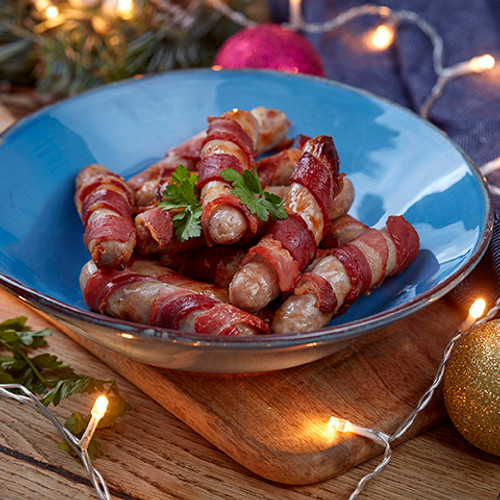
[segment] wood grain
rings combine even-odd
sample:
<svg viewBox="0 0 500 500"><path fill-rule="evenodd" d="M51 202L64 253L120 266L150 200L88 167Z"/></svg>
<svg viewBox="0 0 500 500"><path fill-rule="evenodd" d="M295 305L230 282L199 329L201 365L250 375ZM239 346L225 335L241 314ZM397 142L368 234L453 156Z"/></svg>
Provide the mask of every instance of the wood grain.
<svg viewBox="0 0 500 500"><path fill-rule="evenodd" d="M134 408L121 419L116 429L98 432L106 455L94 463L103 475L114 498L150 500L171 499L202 500L243 498L276 500L337 499L347 498L359 479L375 467L380 457L374 458L332 480L305 486L288 486L261 479L235 462L199 435L54 327L54 335L49 338L49 349L77 371L101 378L116 377L121 392ZM388 467L381 476L371 482L364 497L380 500L403 498L414 499L494 500L500 490L500 460L478 450L461 438L450 423L447 422L398 446ZM87 499L96 498L82 466L78 461L56 447L59 438L51 424L37 416L29 409L9 400L0 398L0 460L3 466L0 481L0 497L7 500L23 498L52 499L78 498ZM5 292L0 291L0 321L21 314L26 315L34 328L48 327L45 320ZM87 413L92 403L88 396L74 396L53 410L62 420L76 409Z"/></svg>
<svg viewBox="0 0 500 500"><path fill-rule="evenodd" d="M160 369L139 363L95 344L62 326L63 331L236 461L263 478L287 484L309 484L325 480L347 470L380 452L379 446L370 441L351 434L328 433L328 422L332 414L389 433L393 432L411 411L419 397L431 383L445 343L451 337L460 321L452 306L443 301L377 332L362 343L328 358L300 367L268 373L241 375L210 375ZM440 399L436 399L421 416L404 439L416 434L442 420L445 414Z"/></svg>
<svg viewBox="0 0 500 500"><path fill-rule="evenodd" d="M391 433L401 424L432 381L445 344L461 321L451 304L443 301L375 333L359 344L325 359L296 368L268 373L241 375L210 375L160 369L136 362L101 347L64 328L63 331L243 466L265 479L288 484L307 484L323 481L347 470L380 452L380 447L369 440L350 434L328 433L328 421L332 415L348 419L358 424ZM404 439L408 438L441 421L446 414L439 397L420 416Z"/></svg>

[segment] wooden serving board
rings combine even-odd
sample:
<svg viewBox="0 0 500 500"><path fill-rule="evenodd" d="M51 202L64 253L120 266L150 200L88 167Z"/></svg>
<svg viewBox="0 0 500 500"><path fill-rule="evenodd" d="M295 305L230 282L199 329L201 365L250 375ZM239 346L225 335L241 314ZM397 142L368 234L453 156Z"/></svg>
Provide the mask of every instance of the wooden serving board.
<svg viewBox="0 0 500 500"><path fill-rule="evenodd" d="M374 332L354 346L327 358L302 366L274 372L242 375L213 375L167 370L139 363L98 345L59 325L60 329L233 459L263 478L282 483L300 485L319 482L335 476L384 451L370 440L350 434L343 435L327 430L330 416L346 418L354 423L389 433L394 432L414 408L419 398L432 382L445 345L463 319L449 299L445 298L408 317ZM446 415L440 392L401 440L405 440L442 421Z"/></svg>

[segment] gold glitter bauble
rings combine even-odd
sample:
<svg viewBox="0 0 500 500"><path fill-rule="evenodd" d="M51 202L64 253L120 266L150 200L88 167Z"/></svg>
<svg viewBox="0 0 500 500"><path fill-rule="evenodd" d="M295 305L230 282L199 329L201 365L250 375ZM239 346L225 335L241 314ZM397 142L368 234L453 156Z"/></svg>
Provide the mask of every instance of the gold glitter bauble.
<svg viewBox="0 0 500 500"><path fill-rule="evenodd" d="M484 451L500 456L500 320L494 320L477 327L467 334L460 343L456 345L446 365L443 382L444 400L450 418L457 429L469 442Z"/></svg>

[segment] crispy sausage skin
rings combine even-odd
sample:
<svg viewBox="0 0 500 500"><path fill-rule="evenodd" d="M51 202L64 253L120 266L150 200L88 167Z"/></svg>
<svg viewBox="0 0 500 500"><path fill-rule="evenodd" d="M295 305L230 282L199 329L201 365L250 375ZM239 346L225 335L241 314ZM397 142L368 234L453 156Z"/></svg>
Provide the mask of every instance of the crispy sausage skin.
<svg viewBox="0 0 500 500"><path fill-rule="evenodd" d="M256 157L256 147L259 129L258 122L250 112L236 109L217 117L208 117L209 125L206 138L203 144L200 161L197 167L199 176L198 183L202 208L202 225L207 244L228 244L237 242L244 236L249 229L254 233L258 226L258 220L241 202L238 198L231 194L232 185L221 178L220 173L227 168L231 168L241 173L248 169L253 169L254 161Z"/></svg>
<svg viewBox="0 0 500 500"><path fill-rule="evenodd" d="M361 294L368 292L379 285L387 277L398 273L410 265L419 253L419 238L413 227L401 216L387 218L387 227L381 230L369 229L352 241L330 251L316 262L302 277L293 292L276 312L271 325L272 333L303 332L318 329L326 325L334 315L343 313Z"/></svg>
<svg viewBox="0 0 500 500"><path fill-rule="evenodd" d="M80 276L80 285L86 303L91 310L118 318L145 324L193 333L216 335L250 335L269 333L269 327L264 321L249 313L216 299L210 287L196 285L193 292L193 283L186 283L182 287L167 283L172 277L165 278L162 270L143 264L122 270L97 268L93 263L87 263L82 270ZM172 279L178 280L178 276Z"/></svg>
<svg viewBox="0 0 500 500"><path fill-rule="evenodd" d="M118 268L126 264L131 257L136 243L136 237L132 217L133 194L130 188L122 178L101 165L91 164L81 170L76 179L75 205L85 228L84 241L87 248L96 265L100 267Z"/></svg>
<svg viewBox="0 0 500 500"><path fill-rule="evenodd" d="M168 150L164 157L129 179L127 182L134 192L135 202L135 213L140 213L147 209L155 206L159 196L163 190L173 171L181 164L190 170L196 170L196 165L200 159L202 147L208 131L203 130L180 144ZM286 143L289 129L289 122L286 116L282 111L259 106L250 111L258 123L259 133L256 144L256 151L258 155Z"/></svg>
<svg viewBox="0 0 500 500"><path fill-rule="evenodd" d="M253 311L260 310L277 297L281 291L287 291L293 288L300 275L315 258L318 245L326 234L328 228L331 205L338 191L339 160L332 137L319 136L307 141L302 150L302 155L290 179L291 185L283 204L289 215L287 219L275 221L267 233L258 244L250 249L248 254L242 261L241 269L234 276L229 288L231 302L244 310Z"/></svg>
<svg viewBox="0 0 500 500"><path fill-rule="evenodd" d="M202 131L176 146L167 151L166 155L162 159L130 178L127 182L134 192L135 213L141 213L150 208L154 208L157 204L165 183L170 180L172 172L181 164L189 170L196 171L196 165L200 158L200 153L203 142L206 137L206 131Z"/></svg>

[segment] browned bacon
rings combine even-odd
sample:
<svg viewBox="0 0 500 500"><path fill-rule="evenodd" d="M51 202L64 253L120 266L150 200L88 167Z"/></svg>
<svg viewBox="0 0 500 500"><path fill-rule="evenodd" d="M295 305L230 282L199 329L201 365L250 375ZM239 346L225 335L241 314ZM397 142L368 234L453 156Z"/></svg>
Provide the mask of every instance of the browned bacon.
<svg viewBox="0 0 500 500"><path fill-rule="evenodd" d="M163 158L131 178L127 181L129 186L133 189L135 202L135 213L139 213L143 212L149 208L156 206L164 184L169 181L172 173L179 165L183 165L189 170L195 170L197 162L199 161L201 148L206 135L206 131L202 131L177 146L170 149Z"/></svg>
<svg viewBox="0 0 500 500"><path fill-rule="evenodd" d="M287 291L293 288L302 273L315 257L317 246L325 235L329 224L329 212L332 202L338 191L337 183L339 166L338 156L332 138L325 135L310 140L304 145L301 157L291 177L291 186L284 203L289 214L288 218L275 221L260 242L249 250L248 254L241 263L242 267L235 275L230 285L230 299L232 303L245 310L256 311L264 307L278 296L281 291Z"/></svg>
<svg viewBox="0 0 500 500"><path fill-rule="evenodd" d="M199 178L198 185L203 212L201 221L204 235L208 244L230 244L238 241L245 235L248 230L255 232L258 227L258 220L241 202L239 198L231 194L232 186L220 177L220 172L227 168L231 168L241 173L247 169L252 169L256 155L256 146L258 135L258 123L250 112L239 110L234 110L217 117L208 117L209 126L201 154L201 159L197 166Z"/></svg>
<svg viewBox="0 0 500 500"><path fill-rule="evenodd" d="M272 331L276 333L311 331L325 326L335 314L341 314L362 294L368 292L381 283L387 277L398 273L407 267L417 257L419 250L419 237L412 225L401 216L390 216L386 228L382 230L368 229L351 242L330 250L327 255L317 260L312 268L303 275L293 292L276 312L272 324Z"/></svg>
<svg viewBox="0 0 500 500"><path fill-rule="evenodd" d="M177 271L187 275L197 280L212 283L217 286L227 288L242 259L246 254L246 250L237 247L224 245L219 245L210 247L202 247L194 252L179 254L172 258L165 259L166 263Z"/></svg>
<svg viewBox="0 0 500 500"><path fill-rule="evenodd" d="M345 214L336 219L335 219L330 222L327 234L320 244L320 248L317 253L321 256L323 249L336 248L343 244L353 240L370 228L367 225L349 215Z"/></svg>
<svg viewBox="0 0 500 500"><path fill-rule="evenodd" d="M260 333L269 333L269 327L260 319L229 304L220 301L213 297L213 292L206 287L198 288L196 292L189 288L185 288L167 283L160 279L166 279L163 274L158 275L142 266L136 269L128 268L122 271L111 269L99 269L90 265L83 269L80 278L80 283L86 304L93 311L119 318L156 326L189 332L216 335L252 335ZM151 274L140 274L147 271Z"/></svg>
<svg viewBox="0 0 500 500"><path fill-rule="evenodd" d="M256 163L256 167L260 182L264 186L288 185L294 169L301 156L301 150L297 148L289 148L273 155L268 156L258 160Z"/></svg>
<svg viewBox="0 0 500 500"><path fill-rule="evenodd" d="M100 267L109 267L116 268L124 265L131 257L136 241L135 231L132 219L133 193L124 180L101 165L93 164L83 168L76 179L75 205L85 228L84 242L94 262Z"/></svg>

